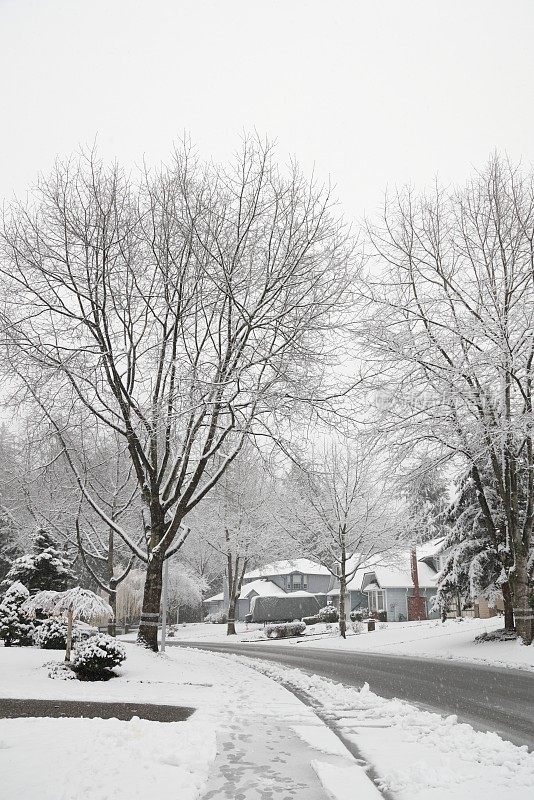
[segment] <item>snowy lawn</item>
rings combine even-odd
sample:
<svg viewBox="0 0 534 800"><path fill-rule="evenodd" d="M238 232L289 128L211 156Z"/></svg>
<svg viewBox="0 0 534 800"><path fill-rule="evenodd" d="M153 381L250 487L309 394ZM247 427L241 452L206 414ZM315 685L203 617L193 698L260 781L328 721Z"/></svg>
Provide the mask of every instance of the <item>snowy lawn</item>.
<svg viewBox="0 0 534 800"><path fill-rule="evenodd" d="M444 717L421 710L405 702L381 698L369 690L367 685L359 690L266 661L249 660L238 656L227 656L228 659L238 659L308 696L317 709L349 742L353 743L376 772L378 785L399 800L500 800L507 797L516 800L532 800L534 784L534 754L501 739L497 734L476 732L470 725L458 723L456 717ZM347 792L338 796L348 798L358 795Z"/></svg>
<svg viewBox="0 0 534 800"><path fill-rule="evenodd" d="M127 644L127 658L117 677L103 684L49 679L44 663L62 660L63 652L25 648L0 648L0 697L13 698L89 700L187 705L198 709L186 722L164 723L143 720L39 718L0 719L0 773L2 777L2 795L14 800L133 800L150 797L189 800L203 796L220 800L249 797L290 795L303 800L324 800L328 797L344 797L335 791L340 769L366 790L359 793L360 800L370 800L380 797L360 766L314 712L288 691L264 675L241 664L195 650L173 650L168 654L155 654Z"/></svg>
<svg viewBox="0 0 534 800"><path fill-rule="evenodd" d="M356 634L349 630L346 641L339 637L337 625L318 624L309 627L304 635L298 638L271 640L277 644L292 646L299 642L303 645L324 649L342 649L352 651L388 653L395 655L436 658L454 659L483 664L534 670L534 646L526 647L518 641L474 643L474 639L478 634L504 627L502 616L484 620L466 618L461 621L451 619L443 623L438 620L418 622L378 623L375 631ZM272 641L265 638L263 625L249 625L236 622L237 636L227 638L225 625L202 623L189 623L178 626L175 634L169 641L194 641L265 644L267 649ZM126 641L135 641L136 633L121 638Z"/></svg>
<svg viewBox="0 0 534 800"><path fill-rule="evenodd" d="M534 670L534 646L524 646L520 641L488 642L475 643L474 639L478 634L504 627L502 618L493 618L485 620L467 618L460 622L451 618L444 623L437 620L418 622L392 623L377 623L376 631L354 634L350 631L345 641L339 637L336 624L327 632L324 626L312 626L298 641L307 646L324 649L340 649L352 651L389 653L393 655L453 659L491 665ZM277 640L277 644L295 645L296 640ZM271 643L265 642L266 648Z"/></svg>
<svg viewBox="0 0 534 800"><path fill-rule="evenodd" d="M0 719L0 768L5 796L22 800L49 800L146 798L153 791L163 797L173 797L178 786L183 800L196 798L207 780L209 768L216 755L216 717L219 705L225 701L218 692L213 692L214 670L185 653L179 665L167 658L149 653L133 646L127 646L128 657L118 677L103 683L55 680L49 679L44 663L62 660L62 652L29 648L0 648L1 697L144 702L198 706L198 711L186 722L160 723L135 718L129 722L119 720L30 718Z"/></svg>
<svg viewBox="0 0 534 800"><path fill-rule="evenodd" d="M265 639L263 624L247 624L243 622L236 622L236 637L227 637L227 628L226 624L215 624L200 622L202 623L182 623L173 627L174 634L167 634L169 642L178 641L256 641ZM123 641L135 641L137 637L137 633L133 632L119 637Z"/></svg>

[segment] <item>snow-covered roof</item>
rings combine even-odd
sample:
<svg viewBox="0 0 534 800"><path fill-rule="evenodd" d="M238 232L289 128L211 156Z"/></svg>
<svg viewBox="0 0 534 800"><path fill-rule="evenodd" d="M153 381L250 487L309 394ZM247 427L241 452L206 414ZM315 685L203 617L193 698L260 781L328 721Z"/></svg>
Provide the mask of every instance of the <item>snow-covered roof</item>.
<svg viewBox="0 0 534 800"><path fill-rule="evenodd" d="M417 545L416 549L417 557L419 561L426 558L432 558L439 554L442 548L445 538L446 537L442 536Z"/></svg>
<svg viewBox="0 0 534 800"><path fill-rule="evenodd" d="M381 590L381 587L374 581L372 581L366 585L365 590L366 591L370 591Z"/></svg>
<svg viewBox="0 0 534 800"><path fill-rule="evenodd" d="M240 599L247 598L254 593L259 596L264 596L268 597L277 596L285 596L286 592L273 582L265 579L258 579L244 585L239 596ZM205 599L204 602L219 602L224 599L224 595L222 592ZM299 594L295 592L291 594Z"/></svg>
<svg viewBox="0 0 534 800"><path fill-rule="evenodd" d="M296 572L311 575L330 575L330 571L324 566L308 559L300 558L289 560L283 560L262 566L245 574L245 578L257 578L278 575L287 575Z"/></svg>
<svg viewBox="0 0 534 800"><path fill-rule="evenodd" d="M221 592L217 594L208 598L203 599L205 600L203 601L207 603L212 602L221 601L225 598L223 592Z"/></svg>
<svg viewBox="0 0 534 800"><path fill-rule="evenodd" d="M402 559L405 565L391 566L376 566L365 573L365 578L373 576L381 588L405 588L413 586L409 557L409 553ZM418 561L418 570L419 584L421 588L436 588L436 580L437 572L424 562ZM368 590L364 580L363 591Z"/></svg>
<svg viewBox="0 0 534 800"><path fill-rule="evenodd" d="M257 579L243 586L240 594L240 598L248 598L253 592L260 596L277 596L286 595L286 592L276 584L271 581L263 579Z"/></svg>

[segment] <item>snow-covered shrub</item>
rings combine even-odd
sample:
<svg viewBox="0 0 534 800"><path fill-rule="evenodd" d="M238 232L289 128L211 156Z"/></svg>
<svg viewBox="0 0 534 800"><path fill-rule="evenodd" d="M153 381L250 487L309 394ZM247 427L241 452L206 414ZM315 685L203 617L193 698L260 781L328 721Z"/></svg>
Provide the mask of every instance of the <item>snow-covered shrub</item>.
<svg viewBox="0 0 534 800"><path fill-rule="evenodd" d="M334 623L339 621L339 613L336 607L332 605L327 605L319 610L317 616L320 622Z"/></svg>
<svg viewBox="0 0 534 800"><path fill-rule="evenodd" d="M365 629L365 625L360 621L353 621L351 625L352 630L355 634L359 634L363 633Z"/></svg>
<svg viewBox="0 0 534 800"><path fill-rule="evenodd" d="M311 616L303 617L302 621L307 625L305 626L309 626L317 624L321 621L318 615L313 615L315 616Z"/></svg>
<svg viewBox="0 0 534 800"><path fill-rule="evenodd" d="M353 622L361 622L369 617L369 610L366 608L360 608L350 612L350 620Z"/></svg>
<svg viewBox="0 0 534 800"><path fill-rule="evenodd" d="M216 624L226 624L228 620L227 613L224 611L220 611L207 614L205 618L205 622Z"/></svg>
<svg viewBox="0 0 534 800"><path fill-rule="evenodd" d="M48 667L48 677L52 679L67 680L76 680L77 676L71 668L70 665L64 662L51 662L43 666Z"/></svg>
<svg viewBox="0 0 534 800"><path fill-rule="evenodd" d="M4 640L4 646L30 646L33 642L34 626L29 616L21 607L29 596L29 591L21 582L15 582L6 591L0 603L0 638Z"/></svg>
<svg viewBox="0 0 534 800"><path fill-rule="evenodd" d="M289 623L282 623L266 626L265 631L266 636L271 639L286 638L303 634L306 628L306 624L302 621L297 621Z"/></svg>
<svg viewBox="0 0 534 800"><path fill-rule="evenodd" d="M114 638L105 634L100 634L76 645L72 662L73 668L80 676L97 680L110 678L113 669L121 664L126 658L124 647Z"/></svg>
<svg viewBox="0 0 534 800"><path fill-rule="evenodd" d="M67 636L67 622L60 618L50 618L45 620L35 629L34 640L35 645L43 649L51 649L58 650L65 649ZM80 642L93 636L97 633L97 629L86 625L74 623L73 628L73 642Z"/></svg>
<svg viewBox="0 0 534 800"><path fill-rule="evenodd" d="M514 641L518 638L516 632L512 630L502 629L496 629L498 630L484 632L478 635L474 639L475 643L498 641Z"/></svg>

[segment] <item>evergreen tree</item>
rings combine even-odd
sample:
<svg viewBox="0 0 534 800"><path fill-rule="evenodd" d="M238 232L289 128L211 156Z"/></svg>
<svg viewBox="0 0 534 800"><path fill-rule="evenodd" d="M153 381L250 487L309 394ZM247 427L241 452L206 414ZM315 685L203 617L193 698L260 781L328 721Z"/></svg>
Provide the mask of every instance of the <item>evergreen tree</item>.
<svg viewBox="0 0 534 800"><path fill-rule="evenodd" d="M49 533L43 529L39 529L33 538L33 544L32 553L21 556L14 560L2 584L4 588L18 581L28 588L31 595L42 590L63 591L68 588L69 582L73 581L74 577L69 559L59 549L57 543Z"/></svg>
<svg viewBox="0 0 534 800"><path fill-rule="evenodd" d="M494 524L490 528L482 511L472 469L459 480L457 498L449 510L450 530L443 544L443 551L449 551L447 560L440 576L437 600L442 608L446 607L454 597L473 598L480 595L492 603L502 594L505 612L505 627L510 630L514 627L511 595L508 576L513 564L507 538L505 513L496 491L487 488L483 494ZM478 464L479 473L487 472Z"/></svg>
<svg viewBox="0 0 534 800"><path fill-rule="evenodd" d="M34 628L29 615L21 607L30 595L28 590L19 582L14 582L5 593L0 604L0 638L4 640L4 645L8 647L14 645L27 646L32 644Z"/></svg>
<svg viewBox="0 0 534 800"><path fill-rule="evenodd" d="M8 513L4 511L0 508L0 584L4 579L9 571L14 559L19 556L21 551L17 539L17 532L13 521Z"/></svg>
<svg viewBox="0 0 534 800"><path fill-rule="evenodd" d="M409 479L405 480L402 493L407 503L409 524L407 532L411 540L416 543L422 543L447 534L448 530L446 514L449 503L449 497L447 484L439 470L436 469L428 458L423 458L416 471Z"/></svg>

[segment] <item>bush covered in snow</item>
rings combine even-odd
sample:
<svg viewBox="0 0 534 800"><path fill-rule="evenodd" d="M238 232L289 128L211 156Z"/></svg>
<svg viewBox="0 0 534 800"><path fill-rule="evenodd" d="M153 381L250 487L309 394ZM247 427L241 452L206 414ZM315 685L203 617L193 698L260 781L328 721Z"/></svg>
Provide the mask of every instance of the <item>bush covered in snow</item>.
<svg viewBox="0 0 534 800"><path fill-rule="evenodd" d="M110 677L113 669L121 664L126 658L124 647L112 637L105 634L100 634L76 645L72 662L73 669L77 672L79 676L96 680L104 680Z"/></svg>
<svg viewBox="0 0 534 800"><path fill-rule="evenodd" d="M337 608L333 605L327 605L319 610L317 616L320 622L330 623L334 623L339 621L339 613Z"/></svg>
<svg viewBox="0 0 534 800"><path fill-rule="evenodd" d="M280 623L266 626L265 631L266 636L271 639L286 638L303 634L306 628L306 624L302 621L295 621L290 623Z"/></svg>
<svg viewBox="0 0 534 800"><path fill-rule="evenodd" d="M339 621L339 613L337 608L332 605L327 605L319 610L317 614L307 617L303 617L303 621L307 625L314 625L320 623L334 623Z"/></svg>
<svg viewBox="0 0 534 800"><path fill-rule="evenodd" d="M478 635L474 639L475 643L499 641L514 641L518 638L516 632L512 630L501 629L490 631L486 631Z"/></svg>
<svg viewBox="0 0 534 800"><path fill-rule="evenodd" d="M215 612L207 614L205 618L205 622L216 624L227 624L228 618L226 611L218 611L220 612Z"/></svg>
<svg viewBox="0 0 534 800"><path fill-rule="evenodd" d="M350 620L353 622L361 622L369 617L369 610L366 608L361 608L350 612Z"/></svg>
<svg viewBox="0 0 534 800"><path fill-rule="evenodd" d="M62 618L49 618L44 621L35 629L34 640L35 645L43 649L51 649L58 650L65 649L67 636L67 624ZM73 642L82 641L96 634L98 629L74 623L73 628Z"/></svg>
<svg viewBox="0 0 534 800"><path fill-rule="evenodd" d="M29 591L21 582L15 582L6 591L0 603L0 638L4 640L4 646L30 646L33 642L34 626L27 612L23 610L22 606L29 596Z"/></svg>

